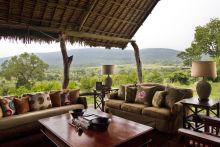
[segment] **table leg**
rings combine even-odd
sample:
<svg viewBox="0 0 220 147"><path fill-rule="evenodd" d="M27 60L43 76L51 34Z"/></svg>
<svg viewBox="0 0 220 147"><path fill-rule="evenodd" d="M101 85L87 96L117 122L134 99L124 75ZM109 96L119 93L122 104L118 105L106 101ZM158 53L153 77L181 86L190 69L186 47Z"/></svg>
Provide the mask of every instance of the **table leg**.
<svg viewBox="0 0 220 147"><path fill-rule="evenodd" d="M186 128L186 112L185 114L186 111L184 103L183 106L183 128Z"/></svg>
<svg viewBox="0 0 220 147"><path fill-rule="evenodd" d="M96 101L97 95L96 91L94 91L94 109L98 108L96 106L96 105L97 99Z"/></svg>
<svg viewBox="0 0 220 147"><path fill-rule="evenodd" d="M206 108L206 116L209 116L210 115L209 110L210 109L212 108Z"/></svg>
<svg viewBox="0 0 220 147"><path fill-rule="evenodd" d="M198 113L198 109L196 105L195 107L195 111L194 115L196 115L197 117ZM198 126L198 122L196 120L195 122L195 128L199 127Z"/></svg>
<svg viewBox="0 0 220 147"><path fill-rule="evenodd" d="M217 117L220 117L219 114L220 109L219 111L220 108L219 107L220 104L218 102L217 107L217 111L216 109L217 113Z"/></svg>

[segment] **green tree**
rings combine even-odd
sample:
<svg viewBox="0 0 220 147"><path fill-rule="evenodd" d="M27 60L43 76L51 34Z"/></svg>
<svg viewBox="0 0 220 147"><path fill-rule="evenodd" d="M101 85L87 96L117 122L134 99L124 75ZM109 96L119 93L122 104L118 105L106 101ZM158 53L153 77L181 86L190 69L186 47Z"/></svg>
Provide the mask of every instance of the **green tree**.
<svg viewBox="0 0 220 147"><path fill-rule="evenodd" d="M217 17L216 19L211 19L210 22L203 26L200 26L196 27L194 38L190 48L186 49L186 51L184 52L179 53L177 56L184 60L183 61L184 65L190 65L192 61L199 60L201 59L201 55L203 54L207 54L211 56L209 57L215 58L219 58L220 56L220 21Z"/></svg>
<svg viewBox="0 0 220 147"><path fill-rule="evenodd" d="M36 81L41 80L44 78L44 73L45 71L48 67L48 65L35 55L33 54L24 53L18 56L13 56L11 59L7 60L1 64L1 75L7 79L7 80L11 80L11 78L15 78L17 80L16 85L16 87L24 86L29 87L33 85Z"/></svg>

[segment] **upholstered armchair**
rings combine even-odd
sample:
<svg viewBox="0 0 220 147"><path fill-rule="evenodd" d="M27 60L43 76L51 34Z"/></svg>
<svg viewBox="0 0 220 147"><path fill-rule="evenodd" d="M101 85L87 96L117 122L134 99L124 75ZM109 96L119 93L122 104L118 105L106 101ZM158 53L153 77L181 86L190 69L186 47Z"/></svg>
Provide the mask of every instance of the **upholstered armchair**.
<svg viewBox="0 0 220 147"><path fill-rule="evenodd" d="M178 133L183 136L184 141L184 145L187 147L219 147L220 145L220 118L212 117L206 117L206 116L203 118L204 122L204 132L198 132L182 128L178 130Z"/></svg>

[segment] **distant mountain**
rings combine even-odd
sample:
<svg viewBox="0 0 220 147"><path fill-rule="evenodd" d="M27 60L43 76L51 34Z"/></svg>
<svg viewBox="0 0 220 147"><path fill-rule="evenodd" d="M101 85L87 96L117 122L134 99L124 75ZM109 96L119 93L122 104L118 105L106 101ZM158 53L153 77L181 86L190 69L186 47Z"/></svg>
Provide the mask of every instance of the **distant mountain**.
<svg viewBox="0 0 220 147"><path fill-rule="evenodd" d="M84 49L78 49L70 50L68 51L68 55L73 55L73 62L72 66L99 66L103 64L114 64L118 65L121 64L133 64L135 63L135 59L133 50L109 49L97 48L86 48ZM146 49L141 49L140 52L141 60L143 64L150 64L154 63L165 64L176 64L180 63L180 59L175 56L179 53L179 51L171 49L163 48L148 48ZM35 54L51 66L62 66L62 57L61 52L52 52L48 53L37 53ZM8 58L0 58L0 63L1 63Z"/></svg>

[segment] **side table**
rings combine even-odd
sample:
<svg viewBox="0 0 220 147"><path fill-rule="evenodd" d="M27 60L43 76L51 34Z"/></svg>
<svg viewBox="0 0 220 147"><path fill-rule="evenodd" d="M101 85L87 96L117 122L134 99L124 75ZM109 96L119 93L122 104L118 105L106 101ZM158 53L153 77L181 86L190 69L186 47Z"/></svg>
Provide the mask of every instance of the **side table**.
<svg viewBox="0 0 220 147"><path fill-rule="evenodd" d="M105 98L106 94L108 94L115 91L119 91L118 90L117 88L111 88L113 89L110 89L106 90L108 89L99 90L93 89L94 95L94 107L95 109L99 108L100 110L104 112Z"/></svg>
<svg viewBox="0 0 220 147"><path fill-rule="evenodd" d="M201 102L195 97L188 99L184 99L180 102L183 104L183 128L191 128L196 131L200 131L198 130L204 127L204 125L202 119L202 115L204 115L208 116L211 114L212 114L217 117L219 117L219 104L220 100L209 98L209 101L207 102ZM188 110L192 113L190 115L186 115L186 109L190 109Z"/></svg>

